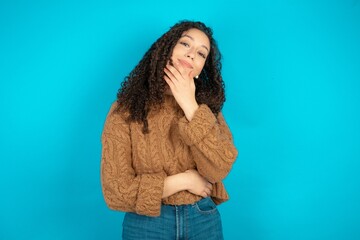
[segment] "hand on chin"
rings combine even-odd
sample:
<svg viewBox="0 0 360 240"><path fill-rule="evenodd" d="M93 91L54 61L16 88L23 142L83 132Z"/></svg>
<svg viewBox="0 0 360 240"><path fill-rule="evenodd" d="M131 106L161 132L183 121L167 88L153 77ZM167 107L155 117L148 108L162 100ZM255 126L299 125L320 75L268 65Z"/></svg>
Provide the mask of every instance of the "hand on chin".
<svg viewBox="0 0 360 240"><path fill-rule="evenodd" d="M171 65L176 68L184 77L187 76L194 78L194 76L191 76L190 73L192 74L191 71L192 73L192 69L187 68L183 67L177 60L176 63L173 59L173 63L175 64Z"/></svg>

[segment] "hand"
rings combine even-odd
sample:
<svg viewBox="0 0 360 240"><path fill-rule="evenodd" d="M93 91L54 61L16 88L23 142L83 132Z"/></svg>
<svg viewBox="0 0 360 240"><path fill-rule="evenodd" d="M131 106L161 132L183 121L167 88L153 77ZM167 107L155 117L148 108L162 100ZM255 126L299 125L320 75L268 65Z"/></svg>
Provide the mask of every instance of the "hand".
<svg viewBox="0 0 360 240"><path fill-rule="evenodd" d="M192 193L200 196L205 197L203 198L210 196L212 189L212 184L199 174L197 170L193 169L185 171L186 176L187 174L188 185L187 190Z"/></svg>
<svg viewBox="0 0 360 240"><path fill-rule="evenodd" d="M177 102L184 112L186 117L190 122L195 112L199 107L196 101L195 96L195 85L194 80L192 76L193 75L192 70L188 72L178 63L175 67L167 64L164 70L165 74L164 79L168 84L173 95Z"/></svg>

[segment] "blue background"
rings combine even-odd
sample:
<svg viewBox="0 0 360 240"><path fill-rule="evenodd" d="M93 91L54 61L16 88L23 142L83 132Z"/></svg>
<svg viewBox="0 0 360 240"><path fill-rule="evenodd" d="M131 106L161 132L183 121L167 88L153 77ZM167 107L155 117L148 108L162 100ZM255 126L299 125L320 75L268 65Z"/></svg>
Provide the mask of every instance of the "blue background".
<svg viewBox="0 0 360 240"><path fill-rule="evenodd" d="M106 115L123 78L130 72L153 42L180 19L202 20L212 27L223 55L223 74L227 90L227 100L223 112L233 133L239 156L231 172L225 181L231 200L219 206L222 215L225 239L265 240L360 239L360 31L360 2L355 0L319 1L175 1L135 1L36 1L0 1L0 160L0 239L120 239L123 213L108 210L103 200L100 183L101 133Z"/></svg>

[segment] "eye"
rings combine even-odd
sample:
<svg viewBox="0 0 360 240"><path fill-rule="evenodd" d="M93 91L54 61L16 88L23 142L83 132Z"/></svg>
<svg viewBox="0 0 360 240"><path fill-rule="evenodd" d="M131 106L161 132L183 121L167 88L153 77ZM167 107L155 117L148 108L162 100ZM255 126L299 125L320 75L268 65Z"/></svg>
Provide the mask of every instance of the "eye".
<svg viewBox="0 0 360 240"><path fill-rule="evenodd" d="M180 44L186 47L189 47L189 44L185 42L180 42Z"/></svg>
<svg viewBox="0 0 360 240"><path fill-rule="evenodd" d="M198 53L202 58L206 59L206 55L204 53L200 52Z"/></svg>

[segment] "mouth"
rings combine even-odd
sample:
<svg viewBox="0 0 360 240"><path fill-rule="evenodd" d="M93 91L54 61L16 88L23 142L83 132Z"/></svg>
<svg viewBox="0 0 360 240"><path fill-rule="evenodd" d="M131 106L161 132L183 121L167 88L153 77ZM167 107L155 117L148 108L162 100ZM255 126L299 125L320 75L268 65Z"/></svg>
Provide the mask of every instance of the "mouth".
<svg viewBox="0 0 360 240"><path fill-rule="evenodd" d="M179 63L183 66L187 68L188 68L192 69L193 67L190 63L184 60L178 59Z"/></svg>

